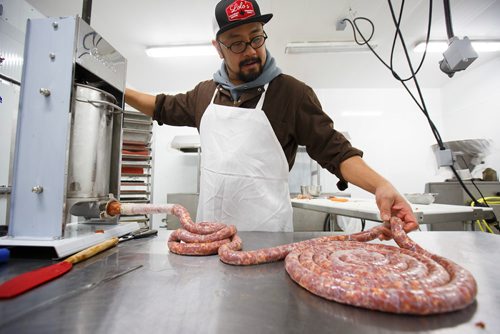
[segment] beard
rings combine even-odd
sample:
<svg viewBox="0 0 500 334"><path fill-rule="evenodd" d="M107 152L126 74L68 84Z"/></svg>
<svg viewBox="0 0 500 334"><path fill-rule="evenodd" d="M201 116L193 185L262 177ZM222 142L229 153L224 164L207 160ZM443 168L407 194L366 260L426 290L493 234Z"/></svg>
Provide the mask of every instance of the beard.
<svg viewBox="0 0 500 334"><path fill-rule="evenodd" d="M241 81L246 82L250 82L256 79L262 74L263 70L262 62L260 58L261 57L254 57L242 61L239 63L239 67L240 71L238 73L238 77ZM249 63L257 63L258 67L247 72L243 72L242 67L247 64L251 64Z"/></svg>

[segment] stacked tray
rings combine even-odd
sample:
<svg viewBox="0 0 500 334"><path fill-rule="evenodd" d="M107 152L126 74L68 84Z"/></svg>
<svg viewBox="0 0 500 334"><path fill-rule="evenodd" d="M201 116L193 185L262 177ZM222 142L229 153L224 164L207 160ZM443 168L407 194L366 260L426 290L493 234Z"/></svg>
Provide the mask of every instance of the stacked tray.
<svg viewBox="0 0 500 334"><path fill-rule="evenodd" d="M120 201L123 203L152 203L152 170L153 160L151 144L152 144L152 128L153 124L151 118L138 112L132 111L124 111L124 120L122 155L120 192ZM132 216L121 216L121 222L129 222L133 221L147 225L151 228L151 217L147 215L136 215Z"/></svg>

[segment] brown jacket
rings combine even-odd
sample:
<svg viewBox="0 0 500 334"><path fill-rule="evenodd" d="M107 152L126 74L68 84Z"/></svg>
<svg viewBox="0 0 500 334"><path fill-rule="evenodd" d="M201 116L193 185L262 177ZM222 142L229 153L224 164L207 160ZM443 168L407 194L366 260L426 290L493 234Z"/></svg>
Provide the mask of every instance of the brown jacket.
<svg viewBox="0 0 500 334"><path fill-rule="evenodd" d="M353 156L362 156L362 152L352 146L344 136L333 128L333 123L329 116L325 114L313 90L302 82L288 75L281 74L270 82L263 106L264 111L282 147L291 169L295 160L298 145L305 146L310 157L318 162L321 166L337 176L341 180L337 185L342 191L347 187L339 168L341 162ZM238 101L233 101L230 93L212 80L208 80L200 83L192 90L186 93L174 95L160 94L156 96L156 104L153 118L157 121L159 125L166 124L176 126L187 126L199 128L202 117L216 89L220 90L214 99L216 104L246 108L254 108L259 100L264 88L260 87L247 90L241 96Z"/></svg>

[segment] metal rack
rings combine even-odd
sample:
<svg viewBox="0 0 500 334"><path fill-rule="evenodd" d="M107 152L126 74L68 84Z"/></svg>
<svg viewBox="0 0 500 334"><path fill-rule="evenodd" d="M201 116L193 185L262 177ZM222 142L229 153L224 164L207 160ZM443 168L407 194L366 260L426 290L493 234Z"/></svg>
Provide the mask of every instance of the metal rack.
<svg viewBox="0 0 500 334"><path fill-rule="evenodd" d="M174 137L171 143L171 147L185 154L196 154L197 158L196 189L196 193L168 193L166 199L167 203L174 203L179 204L186 208L193 220L196 220L196 216L200 189L201 169L201 144L199 135L181 135ZM167 229L172 230L180 227L180 220L174 215L167 214L163 220L166 224Z"/></svg>
<svg viewBox="0 0 500 334"><path fill-rule="evenodd" d="M123 203L152 203L152 172L153 166L152 143L152 129L153 123L151 118L139 112L127 110L124 113L123 140L121 166L120 191L120 201ZM121 222L137 222L151 228L151 215L135 215L131 216L121 216Z"/></svg>
<svg viewBox="0 0 500 334"><path fill-rule="evenodd" d="M309 166L310 174L310 185L316 185L320 186L321 185L321 181L320 176L322 167L313 159L309 157L305 146L299 146L297 150L297 154L305 154L310 160Z"/></svg>

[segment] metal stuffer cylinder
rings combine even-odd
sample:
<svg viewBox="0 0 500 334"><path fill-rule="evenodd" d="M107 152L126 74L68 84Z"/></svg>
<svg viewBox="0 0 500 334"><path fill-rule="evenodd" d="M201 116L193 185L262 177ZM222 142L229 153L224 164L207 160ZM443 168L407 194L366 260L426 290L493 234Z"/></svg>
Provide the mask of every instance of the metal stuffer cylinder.
<svg viewBox="0 0 500 334"><path fill-rule="evenodd" d="M73 103L73 116L71 122L71 135L69 153L68 186L67 199L99 199L106 198L109 193L111 154L112 142L113 114L116 102L115 98L110 94L93 87L77 84L75 88L75 97Z"/></svg>

